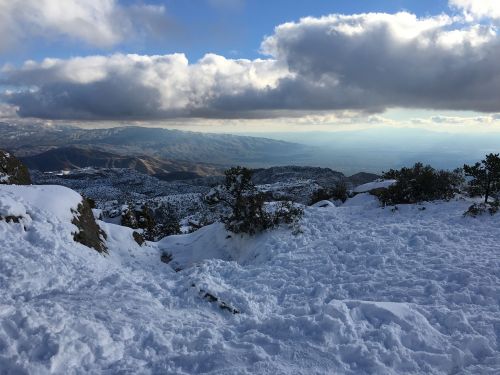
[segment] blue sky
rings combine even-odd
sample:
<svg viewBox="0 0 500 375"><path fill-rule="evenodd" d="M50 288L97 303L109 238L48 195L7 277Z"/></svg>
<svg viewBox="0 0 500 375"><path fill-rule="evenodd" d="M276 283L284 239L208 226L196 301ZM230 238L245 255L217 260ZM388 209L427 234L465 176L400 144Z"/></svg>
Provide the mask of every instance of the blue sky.
<svg viewBox="0 0 500 375"><path fill-rule="evenodd" d="M500 110L500 1L496 0L301 0L64 0L11 0L0 4L0 118L74 122L159 123L164 125L237 132L271 130L276 131L308 129L320 130L375 126L405 126L454 131L500 130Z"/></svg>
<svg viewBox="0 0 500 375"><path fill-rule="evenodd" d="M334 13L351 14L370 12L379 12L394 13L407 10L420 16L428 16L450 11L446 0L218 0L154 0L146 3L164 6L171 29L163 35L124 42L108 48L98 48L62 38L49 39L39 38L24 41L24 45L0 55L0 64L9 63L21 63L27 59L40 60L47 57L66 58L76 56L118 52L148 54L163 54L179 52L185 53L192 60L197 60L207 53L215 53L236 58L256 58L260 56L259 48L264 36L272 34L275 26L307 16L318 17ZM130 4L135 2L128 0L121 3Z"/></svg>

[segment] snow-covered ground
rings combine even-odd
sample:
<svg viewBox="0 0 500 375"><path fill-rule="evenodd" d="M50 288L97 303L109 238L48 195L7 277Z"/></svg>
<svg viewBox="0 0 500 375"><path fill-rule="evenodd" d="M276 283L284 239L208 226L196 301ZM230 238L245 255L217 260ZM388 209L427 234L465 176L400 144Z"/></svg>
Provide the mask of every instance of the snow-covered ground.
<svg viewBox="0 0 500 375"><path fill-rule="evenodd" d="M4 211L12 210L30 217L19 223L0 222L0 373L61 374L83 373L170 374L344 374L499 374L500 368L500 215L465 219L462 214L471 202L460 200L446 203L400 206L395 210L378 208L374 197L361 193L341 207L306 208L301 233L295 236L286 228L247 238L228 234L220 224L213 224L189 235L173 236L141 248L132 241L131 230L111 224L101 223L108 236L109 257L72 241L64 215L39 207L40 201L25 199L23 194L0 186L0 200ZM206 298L207 293L241 312L233 314ZM158 260L165 252L174 256L168 265ZM177 273L172 267L184 268Z"/></svg>

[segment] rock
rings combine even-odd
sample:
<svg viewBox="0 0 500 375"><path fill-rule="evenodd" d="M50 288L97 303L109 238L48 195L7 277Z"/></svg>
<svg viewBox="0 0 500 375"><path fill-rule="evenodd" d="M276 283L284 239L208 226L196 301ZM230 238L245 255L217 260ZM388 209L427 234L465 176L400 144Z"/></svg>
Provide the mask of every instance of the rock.
<svg viewBox="0 0 500 375"><path fill-rule="evenodd" d="M26 185L30 185L32 183L28 168L23 164L15 157L11 154L7 152L0 150L0 184Z"/></svg>
<svg viewBox="0 0 500 375"><path fill-rule="evenodd" d="M173 257L171 254L164 252L161 256L161 262L168 264L172 261Z"/></svg>
<svg viewBox="0 0 500 375"><path fill-rule="evenodd" d="M199 294L202 298L211 303L216 303L221 310L225 310L228 311L233 314L239 314L240 312L238 309L234 308L223 301L222 301L217 297L210 293L205 291L206 290L200 289Z"/></svg>
<svg viewBox="0 0 500 375"><path fill-rule="evenodd" d="M8 223L19 223L21 221L22 217L14 216L8 216L4 217L0 216L0 221L4 221Z"/></svg>
<svg viewBox="0 0 500 375"><path fill-rule="evenodd" d="M145 242L145 240L143 236L139 232L133 231L132 235L135 242L140 246L142 246Z"/></svg>
<svg viewBox="0 0 500 375"><path fill-rule="evenodd" d="M105 244L106 235L96 222L89 202L85 199L83 199L82 203L78 205L77 210L74 212L75 216L72 222L80 230L74 234L74 240L86 246L94 249L100 253L107 253L107 248Z"/></svg>

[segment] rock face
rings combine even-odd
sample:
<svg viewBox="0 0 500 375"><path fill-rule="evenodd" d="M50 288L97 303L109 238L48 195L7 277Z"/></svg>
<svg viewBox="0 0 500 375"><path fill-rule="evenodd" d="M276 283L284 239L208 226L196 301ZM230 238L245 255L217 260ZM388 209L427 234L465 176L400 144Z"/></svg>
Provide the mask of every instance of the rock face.
<svg viewBox="0 0 500 375"><path fill-rule="evenodd" d="M74 234L74 240L88 247L90 247L101 253L107 254L107 249L104 240L106 239L106 235L97 224L93 215L91 207L87 199L84 199L77 209L72 223L78 227L79 231Z"/></svg>
<svg viewBox="0 0 500 375"><path fill-rule="evenodd" d="M29 172L27 167L23 164L15 157L11 154L7 152L0 150L0 184L26 185L30 185L32 183Z"/></svg>

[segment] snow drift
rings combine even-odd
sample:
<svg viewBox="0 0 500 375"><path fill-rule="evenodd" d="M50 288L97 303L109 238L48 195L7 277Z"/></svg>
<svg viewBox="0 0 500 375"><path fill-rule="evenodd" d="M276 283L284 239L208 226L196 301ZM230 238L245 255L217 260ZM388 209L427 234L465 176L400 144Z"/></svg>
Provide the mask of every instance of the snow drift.
<svg viewBox="0 0 500 375"><path fill-rule="evenodd" d="M104 256L72 240L71 210L82 198L68 189L58 188L55 200L39 199L40 190L54 187L34 187L33 195L15 186L0 186L0 215L7 213L23 217L19 223L0 221L0 373L72 374L85 373L251 374L450 374L493 374L500 373L500 248L498 241L500 216L486 216L474 219L461 216L471 202L459 200L446 203L400 206L396 212L376 206L373 196L361 193L341 207L307 208L301 224L301 233L294 236L286 227L252 237L231 235L218 223L186 235L174 236L140 247L134 242L131 229L99 222L106 234L109 256ZM207 293L238 309L239 314L232 314L203 296ZM160 262L163 253L170 253L172 265ZM173 264L183 269L175 273Z"/></svg>

